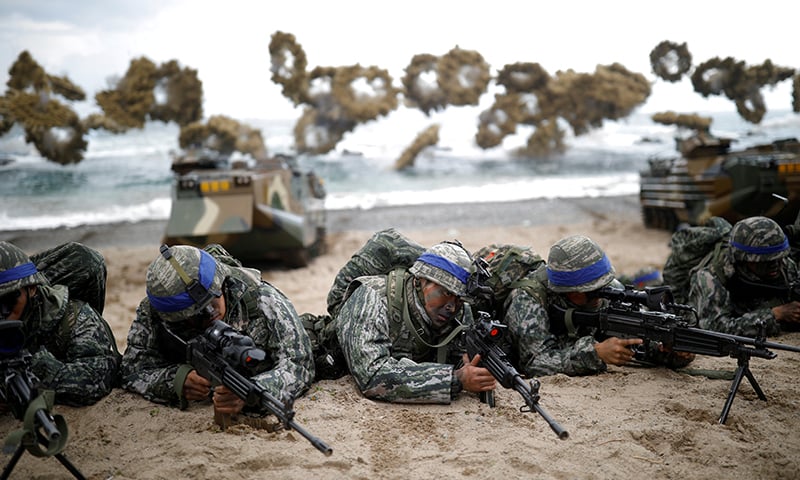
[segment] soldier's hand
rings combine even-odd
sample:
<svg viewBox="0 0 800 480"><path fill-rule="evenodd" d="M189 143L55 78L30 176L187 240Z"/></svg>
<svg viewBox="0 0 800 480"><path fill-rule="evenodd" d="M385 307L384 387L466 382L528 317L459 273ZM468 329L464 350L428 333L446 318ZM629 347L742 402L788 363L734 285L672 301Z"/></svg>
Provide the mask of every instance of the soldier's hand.
<svg viewBox="0 0 800 480"><path fill-rule="evenodd" d="M772 308L772 312L776 319L781 322L800 323L800 302L794 301L781 305Z"/></svg>
<svg viewBox="0 0 800 480"><path fill-rule="evenodd" d="M183 389L183 395L188 400L202 400L207 399L210 393L211 384L208 380L201 376L193 369L187 376L184 382Z"/></svg>
<svg viewBox="0 0 800 480"><path fill-rule="evenodd" d="M219 386L215 388L213 398L214 408L216 412L224 414L237 414L244 408L245 402L227 388L224 386Z"/></svg>
<svg viewBox="0 0 800 480"><path fill-rule="evenodd" d="M480 361L480 355L475 355L471 361L466 353L462 358L464 366L455 371L455 374L463 386L464 390L472 392L480 392L494 390L496 386L496 380L489 371L485 368L477 366Z"/></svg>
<svg viewBox="0 0 800 480"><path fill-rule="evenodd" d="M601 342L593 344L599 357L605 364L622 365L629 362L633 357L635 352L630 347L634 345L639 345L643 343L642 339L633 338L627 339L622 339L615 337L611 337Z"/></svg>
<svg viewBox="0 0 800 480"><path fill-rule="evenodd" d="M693 353L682 351L674 351L670 348L665 347L664 345L659 343L658 346L658 350L669 354L667 361L668 365L683 366L687 365L692 362L695 358L695 354Z"/></svg>

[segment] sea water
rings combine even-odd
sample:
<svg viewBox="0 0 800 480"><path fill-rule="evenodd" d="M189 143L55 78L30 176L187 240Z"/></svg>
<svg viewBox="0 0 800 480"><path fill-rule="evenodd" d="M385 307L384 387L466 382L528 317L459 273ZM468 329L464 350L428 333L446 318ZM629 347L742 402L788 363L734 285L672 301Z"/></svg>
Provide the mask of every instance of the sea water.
<svg viewBox="0 0 800 480"><path fill-rule="evenodd" d="M323 179L327 192L326 209L366 209L382 206L422 204L507 201L540 198L628 195L638 193L639 171L646 167L648 157L676 155L674 137L680 133L675 127L655 124L647 114L637 113L618 121L606 121L603 127L577 137L566 135L567 152L545 158L519 158L512 153L524 144L533 130L522 126L499 146L484 151L474 143L478 111L454 109L427 117L416 110L397 110L388 116L359 126L345 135L334 151L324 155L305 155L297 157L300 168L313 170ZM145 220L164 220L169 214L173 174L170 168L172 153L178 150L178 125L151 121L143 128L119 134L93 130L87 135L88 147L82 162L64 167L41 157L32 146L24 142L24 132L17 126L0 138L0 157L9 157L14 161L0 167L0 230L23 230ZM733 111L703 114L713 117L712 133L731 138L735 149L779 139L800 136L800 115L787 111L769 112L759 125L748 124ZM293 119L250 119L242 122L261 130L270 152L293 154ZM440 143L421 152L412 167L398 172L392 167L405 148L412 143L417 134L433 124L440 125Z"/></svg>

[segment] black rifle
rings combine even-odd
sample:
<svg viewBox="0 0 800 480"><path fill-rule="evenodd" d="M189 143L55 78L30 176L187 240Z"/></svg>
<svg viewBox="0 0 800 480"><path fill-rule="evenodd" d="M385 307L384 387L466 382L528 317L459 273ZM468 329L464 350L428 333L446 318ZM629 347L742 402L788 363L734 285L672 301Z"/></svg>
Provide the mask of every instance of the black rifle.
<svg viewBox="0 0 800 480"><path fill-rule="evenodd" d="M536 378L526 384L521 375L510 362L506 354L499 345L506 326L492 320L487 312L479 312L479 318L464 331L464 341L469 358L480 355L481 359L479 365L487 369L504 388L516 390L522 397L525 402L524 406L520 407L520 412L529 412L533 410L541 415L561 440L568 438L569 433L539 405L539 382ZM481 400L494 407L493 392L483 392L487 395L481 395Z"/></svg>
<svg viewBox="0 0 800 480"><path fill-rule="evenodd" d="M193 366L198 374L217 385L223 385L243 400L249 406L264 409L275 415L284 428L294 430L307 439L313 446L326 455L332 455L332 449L323 441L312 435L294 421L295 413L292 408L292 399L281 402L259 385L240 373L239 370L249 371L265 359L267 354L256 346L251 338L241 334L222 321L216 319L204 333L186 342L165 325L163 330L173 337L173 341L185 346L186 362Z"/></svg>
<svg viewBox="0 0 800 480"><path fill-rule="evenodd" d="M3 452L14 454L2 473L0 479L6 480L26 450L33 455L39 457L54 456L76 479L85 480L84 476L62 453L68 438L68 428L62 415L51 415L54 399L54 392L46 389L40 393L37 388L39 380L31 371L32 355L23 347L25 339L21 321L13 320L0 320L0 375L4 381L0 388L0 402L7 405L16 419L23 421L23 428L9 434Z"/></svg>
<svg viewBox="0 0 800 480"><path fill-rule="evenodd" d="M591 312L567 309L551 304L551 326L555 327L562 324L565 317L570 316L573 325L598 329L597 333L607 337L638 338L659 343L667 350L720 357L730 356L737 359L737 369L726 401L719 419L719 424L724 424L737 391L745 376L761 400L767 399L748 366L751 357L774 359L777 355L771 349L800 352L800 347L766 341L763 335L755 338L727 334L695 327L696 321L689 322L682 316L664 310L686 310L694 312L692 307L670 303L670 292L659 289L640 291L628 289L622 290L607 287L599 291L599 295L612 301L609 305L597 311ZM642 310L641 305L648 305L655 310Z"/></svg>

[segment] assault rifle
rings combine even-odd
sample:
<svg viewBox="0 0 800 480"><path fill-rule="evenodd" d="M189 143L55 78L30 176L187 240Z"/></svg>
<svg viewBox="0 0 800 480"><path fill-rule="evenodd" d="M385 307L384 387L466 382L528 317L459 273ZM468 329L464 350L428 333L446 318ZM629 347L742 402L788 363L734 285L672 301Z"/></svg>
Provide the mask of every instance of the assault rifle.
<svg viewBox="0 0 800 480"><path fill-rule="evenodd" d="M31 370L32 355L23 347L25 339L21 321L13 320L0 320L0 372L3 382L0 386L0 402L8 407L16 419L23 421L23 427L7 436L3 452L14 454L2 473L0 479L6 480L26 450L36 457L47 457L54 456L77 480L85 480L84 476L62 453L68 438L68 428L63 416L50 414L54 403L54 392L49 390L38 391L37 386L39 380Z"/></svg>
<svg viewBox="0 0 800 480"><path fill-rule="evenodd" d="M324 442L308 432L294 421L295 413L292 409L292 400L280 401L259 385L240 373L240 370L249 372L267 357L265 352L256 347L252 339L239 333L230 326L220 320L215 320L204 333L186 342L165 326L164 330L179 344L185 345L186 361L194 367L198 374L217 385L223 385L243 400L249 406L264 409L275 415L284 428L294 430L304 437L316 448L327 456L332 455L332 449Z"/></svg>
<svg viewBox="0 0 800 480"><path fill-rule="evenodd" d="M692 307L672 303L669 287L649 287L642 291L607 287L599 291L599 295L611 301L609 305L597 311L590 312L567 309L551 304L551 320L570 318L573 325L596 328L597 332L609 337L627 338L632 337L659 343L668 350L720 357L730 356L737 359L737 366L728 396L719 419L719 424L724 424L741 381L746 377L760 399L766 401L766 397L749 368L750 357L773 359L778 355L769 349L800 352L800 347L766 341L763 333L755 338L727 334L695 327L697 321L689 322L682 316L665 310L685 310L697 314ZM551 322L551 325L561 325L563 322ZM646 306L652 310L642 310L641 306Z"/></svg>
<svg viewBox="0 0 800 480"><path fill-rule="evenodd" d="M543 417L553 431L563 440L568 438L569 433L539 405L539 393L540 384L538 380L534 379L526 383L520 374L511 363L499 344L503 336L503 332L506 326L491 319L489 314L485 312L479 312L479 318L464 331L464 341L468 355L471 359L478 353L481 357L480 366L486 368L504 388L516 390L522 397L525 402L524 406L520 407L520 412L529 412L533 410ZM482 400L494 408L494 401L493 392L483 392L487 395L481 395Z"/></svg>

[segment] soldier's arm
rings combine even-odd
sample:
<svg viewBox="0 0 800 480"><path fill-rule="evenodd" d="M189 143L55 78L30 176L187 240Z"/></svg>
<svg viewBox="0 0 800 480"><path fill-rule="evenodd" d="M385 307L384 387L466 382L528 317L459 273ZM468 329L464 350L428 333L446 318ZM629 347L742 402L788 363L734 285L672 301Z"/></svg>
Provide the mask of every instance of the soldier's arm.
<svg viewBox="0 0 800 480"><path fill-rule="evenodd" d="M767 335L777 335L780 330L775 316L769 307L763 307L754 309L741 315L735 313L729 292L716 276L707 269L700 269L693 276L690 283L689 303L696 308L699 320L699 326L704 329L717 331L730 334L753 337L758 336L760 332L760 326L763 322Z"/></svg>
<svg viewBox="0 0 800 480"><path fill-rule="evenodd" d="M433 363L418 363L406 358L392 358L392 341L389 331L388 306L385 298L372 288L362 285L346 300L337 317L337 335L350 371L363 394L368 398L401 403L450 403L453 374L453 365Z"/></svg>
<svg viewBox="0 0 800 480"><path fill-rule="evenodd" d="M562 373L568 375L583 375L596 373L605 370L606 366L598 356L594 347L595 339L589 335L572 340L554 335L550 330L550 321L545 306L523 290L518 289L511 293L510 301L506 310L505 320L514 346L518 353L520 370L527 376L532 377Z"/></svg>
<svg viewBox="0 0 800 480"><path fill-rule="evenodd" d="M127 339L127 347L122 357L121 375L122 387L133 392L137 393L154 402L177 405L182 403L178 391L182 391L182 385L177 389L175 384L179 369L185 374L189 373L190 366L169 362L160 352L153 321L149 313L149 304L145 299L137 309L136 317L131 326Z"/></svg>
<svg viewBox="0 0 800 480"><path fill-rule="evenodd" d="M274 367L268 371L253 378L277 399L285 395L289 395L294 399L303 394L310 386L314 377L314 367L311 343L294 307L284 295L264 282L261 287L258 319L250 322L248 332L257 344L271 356Z"/></svg>
<svg viewBox="0 0 800 480"><path fill-rule="evenodd" d="M60 403L80 406L93 404L111 392L119 366L115 351L115 341L103 318L90 306L82 302L71 301L67 307L67 314L75 318L63 319L72 325L65 358L59 359L46 350L37 351L33 357L33 369L39 378L44 388L53 389L56 393L56 401Z"/></svg>

